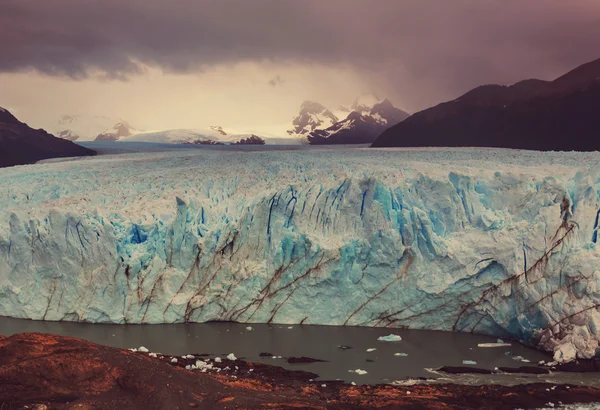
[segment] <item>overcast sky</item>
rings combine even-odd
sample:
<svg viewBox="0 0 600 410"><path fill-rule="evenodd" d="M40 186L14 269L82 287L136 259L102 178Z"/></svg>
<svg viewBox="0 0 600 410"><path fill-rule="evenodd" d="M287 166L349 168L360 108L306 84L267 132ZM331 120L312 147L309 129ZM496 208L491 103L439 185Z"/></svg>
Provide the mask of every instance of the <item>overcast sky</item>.
<svg viewBox="0 0 600 410"><path fill-rule="evenodd" d="M220 125L239 128L283 124L291 119L304 99L313 99L333 108L350 103L357 94L371 91L390 98L399 107L411 113L457 96L482 83L508 84L527 78L551 79L576 66L600 57L600 0L211 0L0 0L0 104L34 127L47 126L63 114L87 114L123 117L139 128L152 129Z"/></svg>

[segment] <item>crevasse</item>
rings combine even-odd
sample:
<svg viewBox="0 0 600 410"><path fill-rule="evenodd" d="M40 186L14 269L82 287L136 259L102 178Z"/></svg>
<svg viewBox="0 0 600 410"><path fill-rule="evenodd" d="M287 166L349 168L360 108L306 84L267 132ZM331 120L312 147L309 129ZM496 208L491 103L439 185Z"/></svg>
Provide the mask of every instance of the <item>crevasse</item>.
<svg viewBox="0 0 600 410"><path fill-rule="evenodd" d="M423 151L327 150L250 152L194 150L181 152L122 155L10 168L0 173L0 192L6 192L0 212L0 315L22 318L113 323L164 323L224 320L259 322L400 327L482 333L520 340L554 352L558 361L595 356L600 338L600 276L597 243L600 177L598 154L542 154L495 150Z"/></svg>

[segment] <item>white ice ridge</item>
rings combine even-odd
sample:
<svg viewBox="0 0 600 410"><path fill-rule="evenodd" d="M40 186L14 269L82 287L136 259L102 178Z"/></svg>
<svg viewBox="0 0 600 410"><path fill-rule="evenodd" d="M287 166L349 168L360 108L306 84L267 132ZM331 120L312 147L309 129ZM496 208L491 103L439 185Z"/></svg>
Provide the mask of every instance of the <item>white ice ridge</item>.
<svg viewBox="0 0 600 410"><path fill-rule="evenodd" d="M155 153L125 154L2 169L0 175L0 315L22 318L113 323L165 323L225 320L254 323L353 325L465 331L516 339L555 352L556 361L595 356L600 334L600 255L597 244L600 203L600 153L541 153L495 150L326 150L242 152L196 149Z"/></svg>

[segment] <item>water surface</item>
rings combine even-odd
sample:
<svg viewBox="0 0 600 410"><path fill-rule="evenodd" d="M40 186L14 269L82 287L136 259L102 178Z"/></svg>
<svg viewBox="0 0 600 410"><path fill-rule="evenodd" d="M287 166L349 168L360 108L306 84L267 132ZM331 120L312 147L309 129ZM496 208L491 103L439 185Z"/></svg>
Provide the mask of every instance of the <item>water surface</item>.
<svg viewBox="0 0 600 410"><path fill-rule="evenodd" d="M121 325L36 321L7 318L0 318L0 334L7 336L23 332L42 332L82 338L101 344L121 348L130 348L144 346L151 351L169 355L199 354L203 353L222 357L233 352L237 357L250 361L261 362L296 370L305 370L319 374L319 380L333 380L338 379L360 383L385 383L419 377L432 378L449 377L451 381L470 384L491 383L511 384L536 381L565 382L581 384L599 384L597 375L592 374L586 375L564 373L540 376L528 375L497 375L491 376L479 375L451 376L434 373L430 370L445 366L463 366L463 360L476 361L475 367L492 370L497 367L514 367L537 364L541 360L552 360L548 355L515 342L510 347L478 348L478 343L495 343L497 338L467 333L461 333L415 330L304 325L246 324L222 322L191 324ZM308 364L287 364L286 357L310 357L328 361ZM381 342L377 338L391 333L401 335L402 342ZM362 375L348 372L357 369L366 370L368 374ZM281 358L261 357L260 352L270 353ZM513 356L521 356L530 363L515 360ZM338 347L347 345L351 349L342 349ZM407 356L396 356L395 353L403 353ZM377 350L367 352L371 347Z"/></svg>

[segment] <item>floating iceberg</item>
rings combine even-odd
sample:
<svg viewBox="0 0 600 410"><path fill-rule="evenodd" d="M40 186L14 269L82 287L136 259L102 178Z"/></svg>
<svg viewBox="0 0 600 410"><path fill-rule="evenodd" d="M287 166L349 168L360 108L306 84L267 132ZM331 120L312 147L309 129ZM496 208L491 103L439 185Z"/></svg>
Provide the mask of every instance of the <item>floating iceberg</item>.
<svg viewBox="0 0 600 410"><path fill-rule="evenodd" d="M380 337L376 340L380 341L391 342L400 341L402 340L401 336L393 334L389 334L391 335L383 336Z"/></svg>
<svg viewBox="0 0 600 410"><path fill-rule="evenodd" d="M595 153L541 153L501 150L385 150L365 149L264 151L238 151L199 149L103 156L1 169L0 185L0 315L21 318L108 323L168 323L225 320L252 323L355 325L474 332L522 341L556 353L556 361L595 356L600 335L600 249L598 245L600 198L600 155Z"/></svg>
<svg viewBox="0 0 600 410"><path fill-rule="evenodd" d="M488 348L505 347L509 347L512 345L509 343L479 343L477 346L481 348Z"/></svg>

